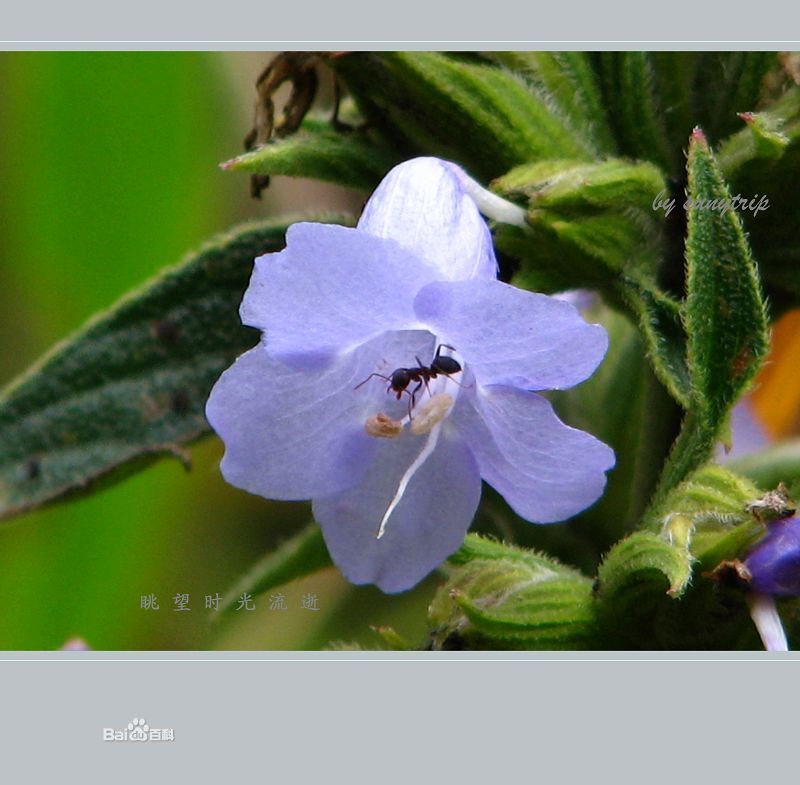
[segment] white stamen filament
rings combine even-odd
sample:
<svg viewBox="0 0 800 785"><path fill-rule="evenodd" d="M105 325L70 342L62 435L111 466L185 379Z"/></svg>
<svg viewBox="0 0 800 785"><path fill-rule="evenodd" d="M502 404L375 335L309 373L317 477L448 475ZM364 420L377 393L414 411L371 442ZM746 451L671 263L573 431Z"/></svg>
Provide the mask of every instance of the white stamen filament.
<svg viewBox="0 0 800 785"><path fill-rule="evenodd" d="M770 595L757 592L749 592L747 596L751 617L758 631L766 651L788 651L788 642L775 603L774 598Z"/></svg>
<svg viewBox="0 0 800 785"><path fill-rule="evenodd" d="M388 520L402 499L405 492L411 480L417 471L425 462L435 449L441 430L441 422L429 432L429 434L424 447L403 475L398 486L398 488L385 513L381 521L377 536L379 540L384 534Z"/></svg>
<svg viewBox="0 0 800 785"><path fill-rule="evenodd" d="M401 478L396 491L381 520L377 534L377 539L383 538L389 519L402 500L411 480L435 450L441 431L443 422L452 410L461 385L446 375L442 375L434 384L424 386L431 397L412 417L411 412L401 420L392 422L386 415L378 415L367 421L367 432L374 436L391 436L400 435L395 433L387 434L373 432L378 425L382 428L391 423L392 432L398 425L400 430L409 424L409 430L413 436L428 435L423 447Z"/></svg>

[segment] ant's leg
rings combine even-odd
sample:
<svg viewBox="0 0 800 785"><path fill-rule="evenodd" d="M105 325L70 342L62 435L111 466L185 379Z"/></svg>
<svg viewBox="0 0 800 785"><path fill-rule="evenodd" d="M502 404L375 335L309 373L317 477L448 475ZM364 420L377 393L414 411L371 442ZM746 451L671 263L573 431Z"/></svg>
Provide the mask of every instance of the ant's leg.
<svg viewBox="0 0 800 785"><path fill-rule="evenodd" d="M436 378L437 374L425 366L423 364L419 357L415 356L423 383L430 397L432 395L428 384L429 378Z"/></svg>
<svg viewBox="0 0 800 785"><path fill-rule="evenodd" d="M353 389L357 389L359 388L372 378L376 376L385 380L391 382L391 378L384 375L376 372L371 374L364 380Z"/></svg>
<svg viewBox="0 0 800 785"><path fill-rule="evenodd" d="M408 411L409 421L413 420L412 411L416 403L416 395L423 383L419 381L413 391L408 391L406 388L405 392L409 395L409 404Z"/></svg>
<svg viewBox="0 0 800 785"><path fill-rule="evenodd" d="M468 385L460 382L453 378L453 375L449 374L444 374L447 378L458 386L465 389L470 389L473 385Z"/></svg>

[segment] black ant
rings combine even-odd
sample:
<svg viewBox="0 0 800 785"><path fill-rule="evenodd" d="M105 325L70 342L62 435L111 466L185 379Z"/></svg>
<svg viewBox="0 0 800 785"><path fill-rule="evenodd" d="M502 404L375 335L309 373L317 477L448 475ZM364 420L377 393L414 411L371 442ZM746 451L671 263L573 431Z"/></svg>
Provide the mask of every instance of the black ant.
<svg viewBox="0 0 800 785"><path fill-rule="evenodd" d="M373 373L353 389L357 389L374 377L378 377L390 382L386 392L394 392L398 401L404 392L410 396L409 407L409 419L411 419L411 412L416 402L416 395L424 384L429 393L428 382L440 376L449 376L462 371L462 367L458 361L451 357L440 355L443 348L455 351L454 347L441 343L436 350L433 360L429 366L423 365L419 357L414 356L418 364L416 367L398 368L389 376L378 373ZM408 388L411 382L417 383L414 389L409 392Z"/></svg>

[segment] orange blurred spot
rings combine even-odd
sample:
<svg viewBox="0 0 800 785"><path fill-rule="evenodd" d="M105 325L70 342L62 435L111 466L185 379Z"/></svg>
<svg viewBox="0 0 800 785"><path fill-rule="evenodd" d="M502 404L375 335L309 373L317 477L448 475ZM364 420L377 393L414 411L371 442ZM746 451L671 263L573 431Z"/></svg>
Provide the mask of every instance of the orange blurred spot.
<svg viewBox="0 0 800 785"><path fill-rule="evenodd" d="M773 327L771 351L758 377L751 398L755 412L771 438L777 438L800 433L800 309L785 314Z"/></svg>

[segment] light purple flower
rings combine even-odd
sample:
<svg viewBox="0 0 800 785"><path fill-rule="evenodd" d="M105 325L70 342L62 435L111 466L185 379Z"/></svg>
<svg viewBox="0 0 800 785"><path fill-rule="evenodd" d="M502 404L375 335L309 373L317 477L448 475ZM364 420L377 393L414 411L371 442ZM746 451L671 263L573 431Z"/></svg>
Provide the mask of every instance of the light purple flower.
<svg viewBox="0 0 800 785"><path fill-rule="evenodd" d="M478 186L454 165L429 157L403 163L388 174L367 204L356 229L304 222L290 227L284 251L259 257L241 308L242 321L263 331L262 343L239 358L216 383L207 406L208 420L227 445L221 468L229 483L269 499L310 500L333 560L353 584L375 583L387 593L411 588L460 546L479 503L482 478L497 489L520 517L542 523L565 520L595 502L604 491L605 471L614 465L613 451L590 435L561 424L548 401L533 391L571 387L591 374L605 354L608 339L602 327L586 323L571 304L499 283L491 235L472 198ZM463 371L422 383L411 408L414 381L398 400L377 373L389 377L395 369L430 365L437 351L458 361Z"/></svg>

